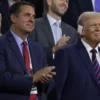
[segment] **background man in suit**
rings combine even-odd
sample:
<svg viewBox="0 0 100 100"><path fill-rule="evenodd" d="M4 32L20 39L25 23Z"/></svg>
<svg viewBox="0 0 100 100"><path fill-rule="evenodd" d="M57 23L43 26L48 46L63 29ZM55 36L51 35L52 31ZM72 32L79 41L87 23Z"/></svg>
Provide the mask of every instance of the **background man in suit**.
<svg viewBox="0 0 100 100"><path fill-rule="evenodd" d="M61 18L66 11L68 7L68 0L44 0L44 10L46 11L44 11L46 15L42 18L36 19L36 23L35 28L30 36L32 39L38 42L44 46L47 58L48 63L49 65L53 65L53 63L54 53L63 46L67 43L68 44L75 43L76 39L76 30L67 24L65 24L65 23L61 21ZM57 24L58 22L58 26L57 28Z"/></svg>
<svg viewBox="0 0 100 100"><path fill-rule="evenodd" d="M8 15L9 17L9 12L10 6L16 2L20 1L22 0L0 0L0 12L2 15L2 21L1 25L2 23L1 32L3 34L7 32L9 28L9 20Z"/></svg>
<svg viewBox="0 0 100 100"><path fill-rule="evenodd" d="M83 12L88 11L95 11L96 4L95 3L96 0L69 0L69 6L67 11L62 18L62 20L75 28L77 28L77 22L78 18Z"/></svg>
<svg viewBox="0 0 100 100"><path fill-rule="evenodd" d="M38 99L39 100L40 100L40 96L42 92L42 88L44 91L43 84L45 84L46 82L46 85L56 73L51 71L56 67L44 67L48 65L47 64L46 62L44 53L40 45L27 38L29 34L33 29L35 24L34 20L35 16L35 9L33 5L31 3L22 1L24 2L18 2L13 5L10 9L9 15L10 21L10 29L8 33L0 37L0 100L36 100L37 97ZM34 95L35 99L33 99L29 98L33 95ZM36 95L38 91L38 96L36 96Z"/></svg>
<svg viewBox="0 0 100 100"><path fill-rule="evenodd" d="M100 100L100 62L100 52L98 49L98 45L100 42L100 14L95 12L84 12L79 18L78 24L79 23L84 26L81 34L84 37L80 40L77 40L79 41L75 44L62 49L57 52L55 58L55 64L56 68L55 69L57 74L54 78L56 83L57 96L57 100ZM95 61L93 63L92 60L93 60L92 57L93 56L91 51L92 49L96 49L97 51L96 56L97 56L97 60L95 57ZM95 63L95 67L93 66Z"/></svg>

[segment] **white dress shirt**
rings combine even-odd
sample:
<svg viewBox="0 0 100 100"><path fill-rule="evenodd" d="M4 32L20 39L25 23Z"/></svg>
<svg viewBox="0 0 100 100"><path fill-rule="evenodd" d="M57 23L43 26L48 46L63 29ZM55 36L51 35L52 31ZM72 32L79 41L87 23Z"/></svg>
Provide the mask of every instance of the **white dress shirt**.
<svg viewBox="0 0 100 100"><path fill-rule="evenodd" d="M81 40L86 49L92 63L92 55L91 51L93 48L82 39ZM99 45L98 44L96 48L95 48L97 52L96 54L97 60L100 66L100 51L98 49Z"/></svg>
<svg viewBox="0 0 100 100"><path fill-rule="evenodd" d="M58 40L62 37L62 33L61 24L61 19L58 21L48 14L47 13L47 17L49 21L53 35L54 40L55 44L56 44ZM57 36L54 29L56 27L53 25L56 25L54 24L58 22L59 24L59 33L57 33Z"/></svg>

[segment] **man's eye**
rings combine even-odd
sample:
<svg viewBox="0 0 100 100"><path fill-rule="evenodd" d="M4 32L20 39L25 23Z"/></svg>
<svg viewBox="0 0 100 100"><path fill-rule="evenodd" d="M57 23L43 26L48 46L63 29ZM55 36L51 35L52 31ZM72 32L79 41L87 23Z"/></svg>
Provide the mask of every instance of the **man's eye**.
<svg viewBox="0 0 100 100"><path fill-rule="evenodd" d="M29 16L31 14L25 14L25 16Z"/></svg>
<svg viewBox="0 0 100 100"><path fill-rule="evenodd" d="M95 24L91 25L89 26L91 27L95 27L97 25Z"/></svg>

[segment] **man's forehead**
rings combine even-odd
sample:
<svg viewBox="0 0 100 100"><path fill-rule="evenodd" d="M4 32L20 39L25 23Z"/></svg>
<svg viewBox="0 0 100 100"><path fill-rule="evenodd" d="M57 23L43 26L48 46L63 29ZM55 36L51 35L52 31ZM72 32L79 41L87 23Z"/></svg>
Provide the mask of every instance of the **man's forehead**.
<svg viewBox="0 0 100 100"><path fill-rule="evenodd" d="M34 12L35 12L35 8L32 8L34 7L27 5L23 5L25 6L21 6L20 10L23 12L31 12L29 11Z"/></svg>
<svg viewBox="0 0 100 100"><path fill-rule="evenodd" d="M88 23L99 22L100 22L100 16L94 16L89 18L84 22Z"/></svg>
<svg viewBox="0 0 100 100"><path fill-rule="evenodd" d="M23 5L19 8L22 10L25 10L23 9L28 10L30 9L35 10L35 8L29 5Z"/></svg>

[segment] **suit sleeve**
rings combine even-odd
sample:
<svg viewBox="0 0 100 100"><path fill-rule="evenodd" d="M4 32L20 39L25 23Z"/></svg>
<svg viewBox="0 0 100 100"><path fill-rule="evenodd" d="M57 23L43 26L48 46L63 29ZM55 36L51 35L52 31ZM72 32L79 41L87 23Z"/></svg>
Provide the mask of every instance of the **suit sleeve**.
<svg viewBox="0 0 100 100"><path fill-rule="evenodd" d="M55 65L56 69L55 67L56 76L54 78L56 86L57 96L57 100L61 100L62 94L66 79L67 79L68 69L68 53L66 52L65 54L64 50L61 50L57 51L57 52L55 56Z"/></svg>
<svg viewBox="0 0 100 100"><path fill-rule="evenodd" d="M19 73L21 72L17 73L19 72L15 70L15 73L13 69L14 67L13 65L12 69L9 70L9 67L12 67L8 65L12 65L8 63L10 62L7 62L8 59L7 58L8 55L7 55L5 51L7 51L3 48L1 47L3 47L1 44L0 49L0 91L4 92L9 91L10 94L10 92L17 93L30 93L30 91L32 87L32 79L34 79L30 76L26 76L28 75L24 76L26 75ZM13 63L13 59L12 57L12 61Z"/></svg>

